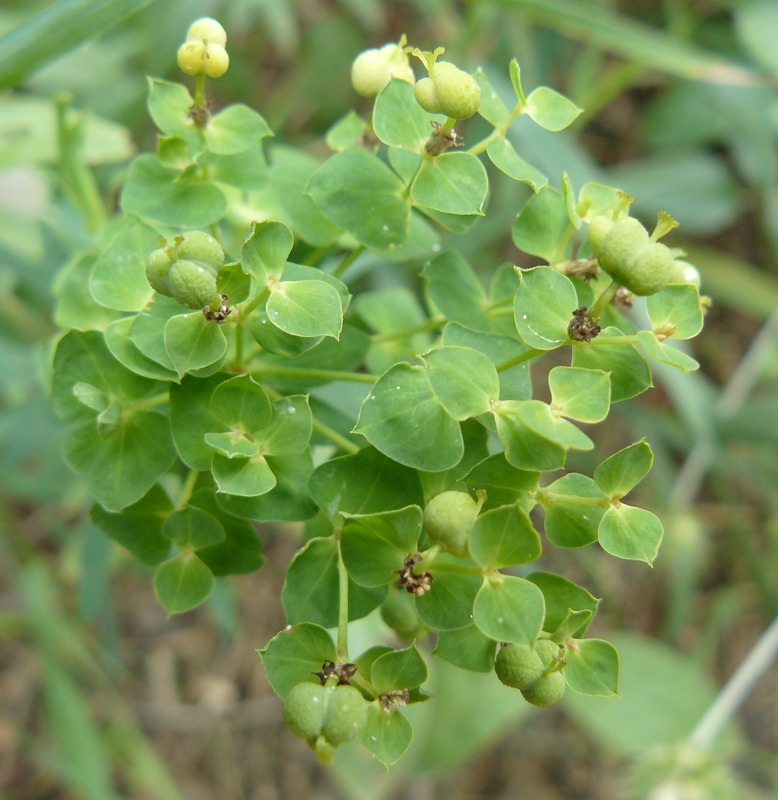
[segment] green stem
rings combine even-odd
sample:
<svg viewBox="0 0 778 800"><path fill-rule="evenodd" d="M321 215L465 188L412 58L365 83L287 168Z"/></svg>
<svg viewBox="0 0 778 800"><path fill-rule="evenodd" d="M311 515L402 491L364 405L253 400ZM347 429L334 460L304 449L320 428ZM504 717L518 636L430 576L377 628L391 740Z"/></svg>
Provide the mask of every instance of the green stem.
<svg viewBox="0 0 778 800"><path fill-rule="evenodd" d="M205 93L205 87L206 77L205 73L200 73L196 75L194 102L195 107L202 109L205 108L207 103Z"/></svg>
<svg viewBox="0 0 778 800"><path fill-rule="evenodd" d="M280 377L292 377L296 379L342 381L369 383L375 383L380 376L374 374L322 369L289 367L272 364L262 364L251 369L253 377L260 379L267 376Z"/></svg>
<svg viewBox="0 0 778 800"><path fill-rule="evenodd" d="M594 338L587 344L596 345L619 344L634 344L639 343L639 337L636 335L626 335L622 336L598 336Z"/></svg>
<svg viewBox="0 0 778 800"><path fill-rule="evenodd" d="M197 470L190 470L183 484L177 505L178 510L185 508L184 507L188 504L195 486L199 473Z"/></svg>
<svg viewBox="0 0 778 800"><path fill-rule="evenodd" d="M348 647L348 623L349 619L348 608L348 574L343 561L341 543L338 538L338 560L337 564L339 583L339 601L338 624L337 643L336 647L337 659L340 663L347 663L349 660Z"/></svg>
<svg viewBox="0 0 778 800"><path fill-rule="evenodd" d="M497 365L495 370L499 373L507 370L519 364L530 360L547 352L546 350L530 349L520 354Z"/></svg>
<svg viewBox="0 0 778 800"><path fill-rule="evenodd" d="M254 299L248 302L245 306L239 307L240 317L241 322L245 318L270 296L270 289L266 286Z"/></svg>
<svg viewBox="0 0 778 800"><path fill-rule="evenodd" d="M341 449L350 454L354 454L359 452L361 448L354 442L348 439L324 423L312 416L312 426L315 431L329 440Z"/></svg>
<svg viewBox="0 0 778 800"><path fill-rule="evenodd" d="M518 101L503 125L495 126L494 130L483 139L465 151L476 156L487 149L490 142L498 138L505 136L512 123L524 112L525 105L522 101Z"/></svg>
<svg viewBox="0 0 778 800"><path fill-rule="evenodd" d="M486 305L485 309L487 313L493 310L510 303L512 304L515 297L515 292L514 294L506 295Z"/></svg>
<svg viewBox="0 0 778 800"><path fill-rule="evenodd" d="M548 492L540 490L535 495L536 501L542 505L549 505L560 504L572 506L596 506L606 508L610 505L610 498L587 497L560 493Z"/></svg>
<svg viewBox="0 0 778 800"><path fill-rule="evenodd" d="M164 391L138 401L131 405L131 410L135 411L153 408L166 402L169 401L169 391Z"/></svg>
<svg viewBox="0 0 778 800"><path fill-rule="evenodd" d="M244 330L243 326L237 324L235 332L235 365L239 367L241 366L243 358L243 346L244 338L243 334Z"/></svg>
<svg viewBox="0 0 778 800"><path fill-rule="evenodd" d="M620 287L621 286L617 281L613 280L603 291L587 314L592 319L597 319L611 301Z"/></svg>
<svg viewBox="0 0 778 800"><path fill-rule="evenodd" d="M446 572L459 574L476 575L480 577L485 576L488 570L477 566L462 565L445 563L437 563L434 568L436 572Z"/></svg>
<svg viewBox="0 0 778 800"><path fill-rule="evenodd" d="M420 574L428 570L435 560L441 549L440 545L437 544L432 546L422 554L422 558L414 568L415 573Z"/></svg>
<svg viewBox="0 0 778 800"><path fill-rule="evenodd" d="M444 318L432 318L419 325L399 330L381 334L375 334L370 337L373 344L407 338L417 333L438 329L448 321Z"/></svg>
<svg viewBox="0 0 778 800"><path fill-rule="evenodd" d="M331 273L333 277L340 277L357 258L366 250L366 245L361 244L344 257L341 261Z"/></svg>

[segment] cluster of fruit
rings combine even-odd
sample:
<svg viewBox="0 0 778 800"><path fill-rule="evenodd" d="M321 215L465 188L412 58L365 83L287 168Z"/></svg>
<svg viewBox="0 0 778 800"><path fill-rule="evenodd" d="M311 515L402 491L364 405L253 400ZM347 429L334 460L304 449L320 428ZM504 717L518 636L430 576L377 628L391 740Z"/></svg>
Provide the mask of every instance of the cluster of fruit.
<svg viewBox="0 0 778 800"><path fill-rule="evenodd" d="M178 64L181 70L188 75L197 75L202 73L211 78L219 78L226 72L229 66L229 57L225 48L227 38L225 30L219 22L214 19L206 17L195 21L188 29L185 42L180 46L177 56Z"/></svg>
<svg viewBox="0 0 778 800"><path fill-rule="evenodd" d="M218 241L207 233L199 231L194 231L182 235L176 236L172 244L167 244L151 253L147 261L146 272L147 278L152 287L159 293L173 298L190 309L219 308L221 299L217 291L216 279L219 269L224 265L224 252Z"/></svg>

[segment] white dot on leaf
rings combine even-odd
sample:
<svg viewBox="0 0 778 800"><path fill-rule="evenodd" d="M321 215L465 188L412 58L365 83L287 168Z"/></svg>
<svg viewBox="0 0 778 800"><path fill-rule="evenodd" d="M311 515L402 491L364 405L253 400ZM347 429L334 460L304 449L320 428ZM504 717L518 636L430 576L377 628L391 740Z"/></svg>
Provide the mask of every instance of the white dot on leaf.
<svg viewBox="0 0 778 800"><path fill-rule="evenodd" d="M522 319L524 320L528 320L526 319L528 318L526 314L524 314L523 316L522 314Z"/></svg>

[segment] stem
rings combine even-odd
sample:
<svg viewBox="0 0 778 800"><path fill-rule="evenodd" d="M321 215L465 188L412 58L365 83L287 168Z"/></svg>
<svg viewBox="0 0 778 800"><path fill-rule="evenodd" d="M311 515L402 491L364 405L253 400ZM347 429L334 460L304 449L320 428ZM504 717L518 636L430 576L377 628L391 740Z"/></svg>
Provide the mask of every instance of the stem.
<svg viewBox="0 0 778 800"><path fill-rule="evenodd" d="M461 565L455 564L439 563L435 565L435 572L445 572L461 574L475 575L482 577L486 574L487 570L477 566Z"/></svg>
<svg viewBox="0 0 778 800"><path fill-rule="evenodd" d="M369 383L374 384L380 376L374 374L322 369L289 367L272 364L263 365L252 369L252 375L260 379L265 376L282 377L292 377L297 379L343 381Z"/></svg>
<svg viewBox="0 0 778 800"><path fill-rule="evenodd" d="M590 319L597 319L613 298L620 287L620 285L617 281L613 280L603 291L589 311L588 315Z"/></svg>
<svg viewBox="0 0 778 800"><path fill-rule="evenodd" d="M268 287L265 287L254 299L250 301L244 306L240 308L240 318L241 320L248 316L253 311L270 296L270 291Z"/></svg>
<svg viewBox="0 0 778 800"><path fill-rule="evenodd" d="M337 565L339 582L339 603L338 624L337 643L336 647L337 659L340 663L345 663L349 662L348 647L348 575L343 560L340 538L338 538L338 561Z"/></svg>
<svg viewBox="0 0 778 800"><path fill-rule="evenodd" d="M689 736L689 742L704 747L710 746L717 735L770 666L778 653L778 619L776 618L763 634L727 683Z"/></svg>
<svg viewBox="0 0 778 800"><path fill-rule="evenodd" d="M194 106L200 109L204 109L207 103L205 95L205 87L206 75L202 72L196 75L195 85Z"/></svg>
<svg viewBox="0 0 778 800"><path fill-rule="evenodd" d="M340 434L329 426L319 420L314 416L312 416L312 426L314 430L335 444L343 450L350 454L357 454L361 449L358 445Z"/></svg>
<svg viewBox="0 0 778 800"><path fill-rule="evenodd" d="M189 472L182 487L177 506L179 510L186 506L190 499L199 474L200 473L196 470L191 469Z"/></svg>
<svg viewBox="0 0 778 800"><path fill-rule="evenodd" d="M503 124L499 126L495 126L494 130L483 139L465 151L470 154L477 155L483 152L487 149L489 143L495 139L505 136L512 123L524 112L525 104L520 100L515 105L509 116Z"/></svg>
<svg viewBox="0 0 778 800"><path fill-rule="evenodd" d="M437 544L432 546L422 554L422 558L414 568L414 571L418 573L422 573L428 570L430 566L435 560L441 549L441 545Z"/></svg>
<svg viewBox="0 0 778 800"><path fill-rule="evenodd" d="M131 407L133 411L149 409L159 405L169 400L169 391L165 391L156 394L134 403Z"/></svg>
<svg viewBox="0 0 778 800"><path fill-rule="evenodd" d="M235 365L239 367L242 363L243 353L243 343L244 339L243 334L243 326L237 325L235 333Z"/></svg>
<svg viewBox="0 0 778 800"><path fill-rule="evenodd" d="M549 351L534 349L530 349L520 354L497 365L495 370L499 373L507 370L519 364L543 354Z"/></svg>
<svg viewBox="0 0 778 800"><path fill-rule="evenodd" d="M536 501L542 505L547 505L560 504L574 506L594 506L606 508L610 505L610 498L588 497L558 493L546 492L541 490L535 494Z"/></svg>
<svg viewBox="0 0 778 800"><path fill-rule="evenodd" d="M344 257L340 263L335 268L331 274L334 277L340 277L355 260L366 250L366 245L361 244Z"/></svg>
<svg viewBox="0 0 778 800"><path fill-rule="evenodd" d="M432 318L419 325L391 332L380 334L375 334L370 337L373 344L396 340L406 338L418 333L437 329L443 326L447 321L445 318Z"/></svg>
<svg viewBox="0 0 778 800"><path fill-rule="evenodd" d="M625 335L623 336L597 336L587 343L591 345L622 344L635 344L639 342L639 337L636 335Z"/></svg>

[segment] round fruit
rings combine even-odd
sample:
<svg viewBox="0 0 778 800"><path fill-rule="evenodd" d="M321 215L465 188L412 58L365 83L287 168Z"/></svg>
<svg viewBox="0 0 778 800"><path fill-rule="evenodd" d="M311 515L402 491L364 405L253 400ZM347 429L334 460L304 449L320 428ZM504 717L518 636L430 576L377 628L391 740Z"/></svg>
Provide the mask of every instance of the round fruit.
<svg viewBox="0 0 778 800"><path fill-rule="evenodd" d="M169 273L172 263L170 257L163 247L151 253L146 264L146 275L150 284L155 291L163 295L172 297L172 292L169 281Z"/></svg>
<svg viewBox="0 0 778 800"><path fill-rule="evenodd" d="M560 649L558 644L548 639L539 639L535 644L534 649L542 663L544 670L549 668L559 654Z"/></svg>
<svg viewBox="0 0 778 800"><path fill-rule="evenodd" d="M224 263L224 253L220 244L213 236L201 231L192 231L183 235L183 239L178 246L175 254L177 259L182 259L197 262L202 265L212 269L215 275Z"/></svg>
<svg viewBox="0 0 778 800"><path fill-rule="evenodd" d="M414 94L417 101L422 108L430 113L440 113L441 111L434 84L431 78L427 77L420 80L414 85Z"/></svg>
<svg viewBox="0 0 778 800"><path fill-rule="evenodd" d="M353 88L357 94L367 97L372 97L378 94L385 84L384 80L386 72L384 58L378 49L370 49L358 54L352 65L351 77Z"/></svg>
<svg viewBox="0 0 778 800"><path fill-rule="evenodd" d="M389 594L381 607L381 615L385 623L397 633L402 639L411 640L419 632L421 624L416 610L414 598L407 592L390 588Z"/></svg>
<svg viewBox="0 0 778 800"><path fill-rule="evenodd" d="M191 261L178 259L171 267L168 276L172 296L181 304L192 309L201 309L214 302L219 303L215 276L205 267Z"/></svg>
<svg viewBox="0 0 778 800"><path fill-rule="evenodd" d="M305 681L294 686L287 695L284 706L284 718L291 731L296 735L309 741L316 738L320 733L324 724L330 697L329 690L323 686Z"/></svg>
<svg viewBox="0 0 778 800"><path fill-rule="evenodd" d="M203 71L203 64L205 56L205 45L200 41L188 41L180 46L177 55L177 59L179 67L185 74L192 75L196 75Z"/></svg>
<svg viewBox="0 0 778 800"><path fill-rule="evenodd" d="M600 242L596 249L599 265L615 279L620 280L623 274L628 274L630 261L649 241L649 235L641 223L633 217L627 217L616 222Z"/></svg>
<svg viewBox="0 0 778 800"><path fill-rule="evenodd" d="M611 218L605 215L601 215L592 219L589 225L587 237L590 245L596 250L606 235L613 227L615 223Z"/></svg>
<svg viewBox="0 0 778 800"><path fill-rule="evenodd" d="M690 263L681 259L676 259L674 263L674 273L671 283L691 284L699 288L701 284L701 277L698 269Z"/></svg>
<svg viewBox="0 0 778 800"><path fill-rule="evenodd" d="M479 108L481 90L475 78L449 62L444 61L435 63L435 68L432 78L434 84L436 96L442 113L451 118L458 119L466 119L474 115Z"/></svg>
<svg viewBox="0 0 778 800"><path fill-rule="evenodd" d="M629 281L625 281L623 285L637 295L646 296L657 293L673 280L675 269L675 263L670 249L663 244L654 242L645 247L636 254L630 266Z"/></svg>
<svg viewBox="0 0 778 800"><path fill-rule="evenodd" d="M539 707L547 707L553 705L559 701L564 694L566 686L565 680L561 672L553 672L538 679L528 687L522 690L522 694L527 701L532 704Z"/></svg>
<svg viewBox="0 0 778 800"><path fill-rule="evenodd" d="M186 37L187 41L202 41L206 43L215 43L222 46L226 45L227 38L225 28L216 20L209 17L203 17L192 23L187 32Z"/></svg>
<svg viewBox="0 0 778 800"><path fill-rule="evenodd" d="M387 82L392 78L396 78L412 84L415 82L415 75L409 61L408 55L404 48L396 44L392 43L384 46L379 51L386 58L389 76Z"/></svg>
<svg viewBox="0 0 778 800"><path fill-rule="evenodd" d="M327 707L322 732L327 742L335 746L355 738L365 725L367 720L368 703L357 689L349 685L342 685L327 690L331 693Z"/></svg>
<svg viewBox="0 0 778 800"><path fill-rule="evenodd" d="M229 69L229 57L226 50L223 45L209 42L205 47L205 51L203 65L203 70L208 77L215 78L221 77Z"/></svg>
<svg viewBox="0 0 778 800"><path fill-rule="evenodd" d="M498 678L505 685L519 689L524 689L541 677L545 668L540 656L527 644L508 644L500 649L497 655L494 668Z"/></svg>
<svg viewBox="0 0 778 800"><path fill-rule="evenodd" d="M467 537L477 516L478 505L468 493L457 491L447 491L431 499L424 509L423 518L423 525L432 545L440 545L443 550L458 556L467 555Z"/></svg>

